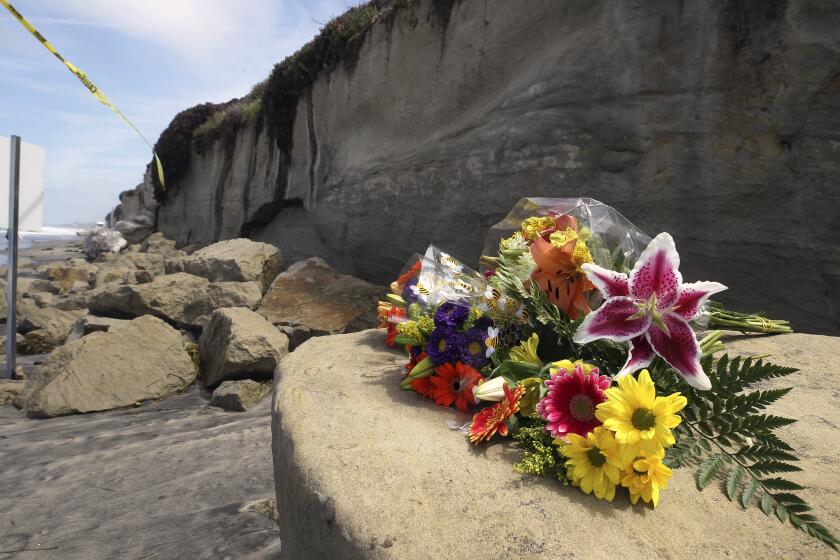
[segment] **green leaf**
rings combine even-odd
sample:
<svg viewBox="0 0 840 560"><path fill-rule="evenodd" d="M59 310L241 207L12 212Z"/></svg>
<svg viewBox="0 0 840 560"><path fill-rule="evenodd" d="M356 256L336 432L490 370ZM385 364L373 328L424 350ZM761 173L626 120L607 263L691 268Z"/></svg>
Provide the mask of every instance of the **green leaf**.
<svg viewBox="0 0 840 560"><path fill-rule="evenodd" d="M773 503L771 498L769 494L765 493L762 498L760 503L761 507L765 514L769 515L773 510Z"/></svg>
<svg viewBox="0 0 840 560"><path fill-rule="evenodd" d="M744 468L740 464L730 471L730 472L726 480L726 489L727 495L730 501L736 500L735 499L745 472Z"/></svg>
<svg viewBox="0 0 840 560"><path fill-rule="evenodd" d="M758 486L756 479L751 477L748 481L741 497L741 503L744 509L747 509L752 502L754 496Z"/></svg>
<svg viewBox="0 0 840 560"><path fill-rule="evenodd" d="M804 488L800 485L779 477L761 480L762 484L765 488L779 490L801 490Z"/></svg>
<svg viewBox="0 0 840 560"><path fill-rule="evenodd" d="M721 454L718 453L707 457L701 464L697 474L697 483L698 489L703 490L718 473L723 466L726 458Z"/></svg>
<svg viewBox="0 0 840 560"><path fill-rule="evenodd" d="M780 522L784 523L788 521L788 510L784 506L780 505L776 505L775 511L778 518Z"/></svg>

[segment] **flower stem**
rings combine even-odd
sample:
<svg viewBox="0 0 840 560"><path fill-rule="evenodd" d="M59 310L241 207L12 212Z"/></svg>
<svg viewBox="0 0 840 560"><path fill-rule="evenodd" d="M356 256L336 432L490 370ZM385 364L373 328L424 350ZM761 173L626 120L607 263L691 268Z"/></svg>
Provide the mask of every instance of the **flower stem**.
<svg viewBox="0 0 840 560"><path fill-rule="evenodd" d="M708 327L713 328L720 328L733 329L745 333L761 333L768 334L793 333L789 321L768 319L759 313L753 314L747 314L725 309L723 305L717 302L710 301L708 304L710 315Z"/></svg>

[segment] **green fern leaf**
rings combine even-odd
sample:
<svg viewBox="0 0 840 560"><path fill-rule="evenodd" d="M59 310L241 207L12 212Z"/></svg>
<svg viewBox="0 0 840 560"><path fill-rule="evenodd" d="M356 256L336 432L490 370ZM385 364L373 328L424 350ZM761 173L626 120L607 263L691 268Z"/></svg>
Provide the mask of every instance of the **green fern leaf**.
<svg viewBox="0 0 840 560"><path fill-rule="evenodd" d="M731 470L726 480L726 489L727 495L730 501L734 501L737 496L737 492L740 486L742 480L745 474L744 469L740 464Z"/></svg>
<svg viewBox="0 0 840 560"><path fill-rule="evenodd" d="M697 474L697 485L700 490L706 487L719 472L726 462L726 456L718 453L707 457L701 464Z"/></svg>
<svg viewBox="0 0 840 560"><path fill-rule="evenodd" d="M758 488L758 484L755 478L750 478L747 483L743 492L741 496L741 503L744 509L747 509L752 502L754 496Z"/></svg>

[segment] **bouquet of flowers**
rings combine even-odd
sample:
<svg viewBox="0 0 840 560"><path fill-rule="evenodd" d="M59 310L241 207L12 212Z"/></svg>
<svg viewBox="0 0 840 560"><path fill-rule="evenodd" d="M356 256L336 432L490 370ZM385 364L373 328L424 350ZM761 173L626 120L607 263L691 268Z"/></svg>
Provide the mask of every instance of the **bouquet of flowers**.
<svg viewBox="0 0 840 560"><path fill-rule="evenodd" d="M469 441L477 445L510 435L524 454L514 469L524 474L550 476L610 502L621 488L633 502L656 507L675 467L696 467L699 490L721 477L726 495L746 508L754 503L835 548L839 541L817 520L798 491L803 488L783 476L797 470L795 451L776 431L794 420L763 412L765 408L791 389L754 389L762 381L791 374L796 369L726 354L718 327L745 332L792 332L787 322L727 310L709 299L727 287L714 281L683 282L679 255L672 236L663 232L652 239L613 209L593 199L523 198L502 221L491 228L478 273L434 247L411 260L378 310L390 346L404 346L409 357L401 387L434 400L437 404L475 413L466 430Z"/></svg>

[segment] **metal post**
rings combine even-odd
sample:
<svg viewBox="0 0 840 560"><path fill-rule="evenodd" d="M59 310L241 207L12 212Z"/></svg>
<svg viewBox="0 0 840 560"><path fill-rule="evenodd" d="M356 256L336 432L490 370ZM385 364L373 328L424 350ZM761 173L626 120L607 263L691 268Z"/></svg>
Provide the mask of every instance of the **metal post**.
<svg viewBox="0 0 840 560"><path fill-rule="evenodd" d="M8 257L7 262L7 310L6 369L5 373L6 377L11 379L14 375L16 364L16 335L17 331L16 308L18 240L18 227L20 163L21 138L13 135L11 139L9 194L9 216L7 234Z"/></svg>

